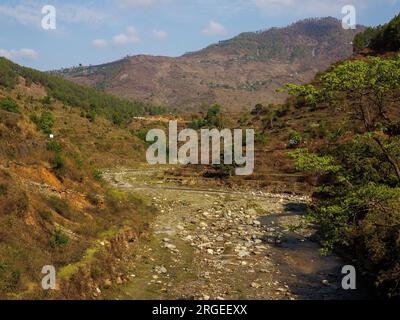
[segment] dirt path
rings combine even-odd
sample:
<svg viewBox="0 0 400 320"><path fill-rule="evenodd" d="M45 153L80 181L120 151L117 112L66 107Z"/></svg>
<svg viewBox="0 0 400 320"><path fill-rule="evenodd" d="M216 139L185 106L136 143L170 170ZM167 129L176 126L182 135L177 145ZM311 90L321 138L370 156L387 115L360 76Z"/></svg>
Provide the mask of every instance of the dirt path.
<svg viewBox="0 0 400 320"><path fill-rule="evenodd" d="M152 236L137 247L137 262L131 276L132 280L126 285L108 293L108 298L121 299L290 299L356 299L366 297L359 291L345 292L341 287L341 269L346 263L336 256L321 257L318 244L309 240L312 230L305 228L292 233L291 226L303 222L307 198L285 195L273 195L260 192L233 192L229 190L209 189L198 189L164 184L160 177L159 170L122 170L105 172L105 178L116 187L126 191L131 191L149 199L158 212L152 227Z"/></svg>

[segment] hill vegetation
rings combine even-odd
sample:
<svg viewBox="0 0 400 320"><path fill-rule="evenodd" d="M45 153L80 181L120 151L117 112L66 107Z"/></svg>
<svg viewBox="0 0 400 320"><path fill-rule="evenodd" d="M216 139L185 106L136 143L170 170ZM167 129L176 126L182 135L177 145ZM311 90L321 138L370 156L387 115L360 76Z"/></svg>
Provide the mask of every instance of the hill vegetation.
<svg viewBox="0 0 400 320"><path fill-rule="evenodd" d="M139 99L153 104L166 106L179 111L200 111L204 105L220 104L223 109L236 112L245 109L249 110L257 103L283 103L287 95L275 91L287 82L304 83L311 81L317 72L324 70L332 63L351 56L353 38L359 32L365 30L361 25L355 30L343 30L341 22L333 18L322 18L299 21L287 27L244 33L227 41L223 41L196 52L189 53L177 58L145 56L128 57L115 62L97 66L79 67L60 70L55 72L78 83L95 88L101 88L108 92L134 100Z"/></svg>
<svg viewBox="0 0 400 320"><path fill-rule="evenodd" d="M95 298L105 286L104 280L115 281L120 278L128 264L119 265L117 261L123 259L128 240L133 243L140 233L144 232L151 210L141 200L109 188L103 181L100 168L116 165L137 165L144 155L143 143L119 125L131 116L144 113L147 105L137 104L86 88L59 78L21 67L1 57L0 62L0 260L0 299L73 298ZM46 265L56 266L58 291L43 291L41 287L42 269ZM121 122L115 122L115 112L120 112Z"/></svg>
<svg viewBox="0 0 400 320"><path fill-rule="evenodd" d="M400 51L400 15L399 14L388 23L380 26L368 28L364 32L357 35L354 40L354 52L360 52L367 48L377 52Z"/></svg>
<svg viewBox="0 0 400 320"><path fill-rule="evenodd" d="M399 106L400 90L400 55L367 57L356 60L347 60L335 65L327 72L317 77L312 85L287 85L285 90L295 97L292 103L304 110L328 109L334 114L338 112L346 113L353 122L352 126L342 127L333 140L322 143L317 147L308 140L309 147L298 146L291 154L296 161L296 169L314 174L317 179L317 189L315 193L310 218L320 226L320 236L327 252L339 246L350 248L357 260L360 267L365 269L377 287L391 297L400 295L399 287L400 271L400 145L400 110ZM392 32L398 24L398 16L393 21L382 27L371 29L358 36L358 40L372 36L368 47L375 51L396 50L397 32Z"/></svg>
<svg viewBox="0 0 400 320"><path fill-rule="evenodd" d="M32 84L42 85L46 90L48 95L45 100L50 103L52 99L56 99L66 105L79 108L90 117L95 117L96 114L100 114L111 120L116 124L121 125L124 121L143 114L148 113L152 114L165 113L166 109L135 101L130 101L90 88L86 88L64 79L58 76L41 72L28 68L20 66L4 58L0 58L0 85L8 89L14 89L17 85L20 78L25 79L25 85L29 87Z"/></svg>

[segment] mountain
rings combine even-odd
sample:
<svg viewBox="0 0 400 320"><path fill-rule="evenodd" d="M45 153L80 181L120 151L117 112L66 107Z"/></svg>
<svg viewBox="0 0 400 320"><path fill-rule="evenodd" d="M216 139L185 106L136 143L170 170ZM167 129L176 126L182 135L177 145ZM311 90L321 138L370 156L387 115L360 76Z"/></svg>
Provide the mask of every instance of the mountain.
<svg viewBox="0 0 400 320"><path fill-rule="evenodd" d="M142 55L130 57L111 63L95 66L65 69L56 72L78 83L98 88L117 95L187 111L198 111L202 106L218 103L228 110L235 111L253 107L257 103L272 103L283 102L287 95L274 92L288 82L305 83L313 79L316 73L327 68L331 64L352 55L353 50L352 43L354 36L366 28L360 27L356 30L344 30L339 20L329 17L317 19L307 19L283 28L274 28L264 31L243 33L229 40L220 42L197 52L192 52L176 58Z"/></svg>

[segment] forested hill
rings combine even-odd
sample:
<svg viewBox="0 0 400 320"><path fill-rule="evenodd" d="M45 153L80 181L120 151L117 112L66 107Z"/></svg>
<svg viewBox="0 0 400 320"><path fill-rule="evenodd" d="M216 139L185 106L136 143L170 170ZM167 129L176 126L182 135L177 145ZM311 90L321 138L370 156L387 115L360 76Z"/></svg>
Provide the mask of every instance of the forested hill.
<svg viewBox="0 0 400 320"><path fill-rule="evenodd" d="M45 73L16 64L4 58L0 57L0 86L10 89L14 89L18 84L20 79L24 79L27 86L34 84L42 86L46 89L49 98L53 98L58 100L69 106L80 108L88 113L95 114L100 114L113 121L117 124L121 124L134 116L142 115L146 113L162 113L166 109L141 102L124 99L90 88L85 87L64 79L62 77Z"/></svg>
<svg viewBox="0 0 400 320"><path fill-rule="evenodd" d="M202 106L220 103L225 110L234 111L253 108L256 103L284 102L286 95L277 93L276 89L288 82L305 83L312 80L317 72L325 70L330 64L351 56L353 39L357 32L363 31L364 27L358 26L357 30L344 30L339 20L332 18L322 18L320 19L307 19L283 28L274 28L264 31L243 33L229 40L220 42L202 50L184 55L178 58L146 56L142 55L130 57L111 63L97 66L69 68L56 72L78 83L104 90L126 98L164 105L183 111L199 111Z"/></svg>

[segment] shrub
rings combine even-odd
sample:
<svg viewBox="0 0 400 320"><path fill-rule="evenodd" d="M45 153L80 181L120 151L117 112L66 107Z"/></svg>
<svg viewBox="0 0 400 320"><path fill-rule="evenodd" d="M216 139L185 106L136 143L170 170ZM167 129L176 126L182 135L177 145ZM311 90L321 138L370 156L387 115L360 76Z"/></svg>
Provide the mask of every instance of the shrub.
<svg viewBox="0 0 400 320"><path fill-rule="evenodd" d="M52 213L48 211L39 211L39 215L44 221L51 222L53 217Z"/></svg>
<svg viewBox="0 0 400 320"><path fill-rule="evenodd" d="M68 244L69 240L68 236L60 230L58 229L56 229L53 234L52 237L51 242L51 246L54 248L59 248L64 247Z"/></svg>
<svg viewBox="0 0 400 320"><path fill-rule="evenodd" d="M295 148L299 146L303 143L303 139L302 135L298 132L294 131L289 134L288 143L288 147L291 148Z"/></svg>
<svg viewBox="0 0 400 320"><path fill-rule="evenodd" d="M6 111L15 113L19 113L18 106L16 102L12 99L7 97L0 100L0 109L2 109Z"/></svg>
<svg viewBox="0 0 400 320"><path fill-rule="evenodd" d="M18 270L12 270L11 267L5 264L0 264L0 292L5 292L9 293L15 291L17 288L20 282L21 272Z"/></svg>
<svg viewBox="0 0 400 320"><path fill-rule="evenodd" d="M93 179L95 179L97 181L102 181L103 178L102 173L99 169L93 169L92 172Z"/></svg>
<svg viewBox="0 0 400 320"><path fill-rule="evenodd" d="M56 141L51 141L47 143L47 150L50 151L57 153L60 153L62 150L63 149L60 143Z"/></svg>
<svg viewBox="0 0 400 320"><path fill-rule="evenodd" d="M257 133L255 136L255 142L260 144L265 145L268 143L268 135L265 133Z"/></svg>
<svg viewBox="0 0 400 320"><path fill-rule="evenodd" d="M54 157L52 161L52 165L53 171L54 169L58 176L62 176L63 174L63 170L65 166L65 163L62 157L58 152Z"/></svg>
<svg viewBox="0 0 400 320"><path fill-rule="evenodd" d="M7 194L8 189L7 185L3 184L0 184L0 196L3 196Z"/></svg>
<svg viewBox="0 0 400 320"><path fill-rule="evenodd" d="M46 134L51 134L52 132L53 127L54 123L54 119L52 114L51 112L46 110L42 112L41 116L39 118L36 114L31 116L31 120L36 124L37 128Z"/></svg>

